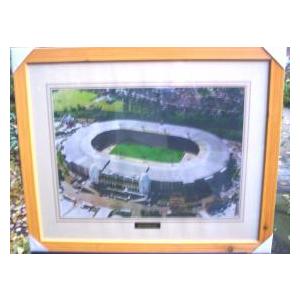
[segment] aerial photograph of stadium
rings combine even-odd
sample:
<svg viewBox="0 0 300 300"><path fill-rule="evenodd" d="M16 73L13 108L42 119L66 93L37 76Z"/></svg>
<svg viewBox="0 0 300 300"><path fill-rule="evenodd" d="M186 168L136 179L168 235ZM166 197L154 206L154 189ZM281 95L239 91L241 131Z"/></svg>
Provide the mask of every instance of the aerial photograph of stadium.
<svg viewBox="0 0 300 300"><path fill-rule="evenodd" d="M218 86L151 87L81 88L52 88L51 93L54 121L57 172L59 194L57 208L59 219L93 219L164 218L197 218L201 220L238 218L241 210L240 191L245 88L233 86Z"/></svg>

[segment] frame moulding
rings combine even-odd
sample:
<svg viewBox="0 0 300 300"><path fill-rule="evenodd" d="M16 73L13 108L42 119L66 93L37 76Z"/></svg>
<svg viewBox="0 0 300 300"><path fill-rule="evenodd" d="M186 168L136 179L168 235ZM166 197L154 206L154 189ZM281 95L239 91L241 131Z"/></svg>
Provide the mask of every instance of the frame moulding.
<svg viewBox="0 0 300 300"><path fill-rule="evenodd" d="M171 253L230 252L252 252L272 235L273 229L277 182L277 173L279 149L281 115L282 107L284 71L281 65L263 48L249 48L46 48L34 49L17 68L14 74L14 78L21 162L23 182L29 232L34 238L50 251L69 252L114 252ZM47 240L41 235L39 205L37 194L34 162L32 148L33 142L31 136L32 129L31 122L31 114L28 100L30 96L27 68L27 64L75 62L127 61L159 61L162 60L170 61L179 60L236 61L268 61L270 66L269 82L267 127L266 131L265 152L264 177L262 193L262 199L258 239L253 241L236 240L228 242L218 241L213 242L195 241L188 242L184 241L115 241L108 242L96 241Z"/></svg>

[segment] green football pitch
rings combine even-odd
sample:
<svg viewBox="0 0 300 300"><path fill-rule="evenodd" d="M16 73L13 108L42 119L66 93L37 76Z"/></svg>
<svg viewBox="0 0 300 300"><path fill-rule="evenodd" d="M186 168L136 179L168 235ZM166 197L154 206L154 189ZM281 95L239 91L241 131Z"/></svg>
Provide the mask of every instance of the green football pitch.
<svg viewBox="0 0 300 300"><path fill-rule="evenodd" d="M161 162L170 163L175 163L181 161L182 157L183 157L185 152L162 147L153 147L145 145L138 144L132 143L120 143L114 147L110 153L117 155L145 160Z"/></svg>

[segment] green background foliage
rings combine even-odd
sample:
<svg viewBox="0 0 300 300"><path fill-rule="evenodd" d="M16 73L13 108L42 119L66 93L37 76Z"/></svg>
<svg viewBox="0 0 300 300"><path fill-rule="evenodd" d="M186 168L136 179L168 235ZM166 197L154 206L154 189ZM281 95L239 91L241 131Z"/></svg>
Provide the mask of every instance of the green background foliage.
<svg viewBox="0 0 300 300"><path fill-rule="evenodd" d="M213 114L209 115L201 110L192 108L181 109L172 106L162 107L158 101L147 101L143 99L138 100L129 96L121 98L116 93L114 89L110 89L109 95L105 95L105 92L101 92L101 89L95 90L69 89L53 90L54 114L57 118L61 117L65 114L69 114L78 119L87 119L93 121L103 121L115 119L133 119L157 122L163 122L199 128L209 131L223 138L234 140L241 141L242 137L243 117L242 113L227 116L226 114ZM233 97L239 97L240 90L233 89L227 94ZM209 95L209 91L205 89L197 92L203 96Z"/></svg>
<svg viewBox="0 0 300 300"><path fill-rule="evenodd" d="M284 92L284 106L286 107L290 107L290 79L288 79L285 81Z"/></svg>

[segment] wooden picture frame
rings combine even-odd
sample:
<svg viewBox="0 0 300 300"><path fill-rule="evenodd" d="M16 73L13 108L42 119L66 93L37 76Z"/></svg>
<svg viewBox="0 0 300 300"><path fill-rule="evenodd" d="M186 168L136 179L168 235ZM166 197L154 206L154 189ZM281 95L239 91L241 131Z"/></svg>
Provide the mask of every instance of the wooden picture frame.
<svg viewBox="0 0 300 300"><path fill-rule="evenodd" d="M63 252L95 252L118 253L195 253L208 252L227 253L236 252L241 253L253 251L272 235L273 228L277 182L277 170L279 150L281 116L283 93L284 70L276 60L263 48L42 48L33 50L16 70L14 74L14 78L20 151L23 183L26 205L29 232L33 237L50 251ZM46 239L43 235L41 229L41 217L39 209L39 201L37 193L37 176L35 169L32 135L31 109L29 100L31 96L29 84L28 66L40 64L88 62L130 62L132 61L242 61L264 61L269 63L269 78L265 146L265 150L259 231L256 239L247 241L242 240L210 241L153 240L147 242L136 240L132 241L124 240L105 241L93 240L78 240L74 239L60 240Z"/></svg>

